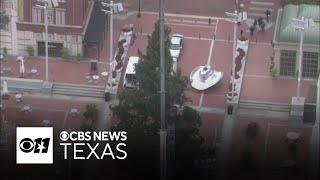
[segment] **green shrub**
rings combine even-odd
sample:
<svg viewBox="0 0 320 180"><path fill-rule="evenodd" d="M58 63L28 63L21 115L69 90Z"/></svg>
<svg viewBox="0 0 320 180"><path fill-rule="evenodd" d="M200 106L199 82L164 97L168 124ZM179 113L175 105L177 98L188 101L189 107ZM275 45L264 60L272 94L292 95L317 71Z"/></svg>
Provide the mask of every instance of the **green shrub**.
<svg viewBox="0 0 320 180"><path fill-rule="evenodd" d="M273 67L270 71L270 76L273 77L277 77L279 74L279 70L275 67Z"/></svg>
<svg viewBox="0 0 320 180"><path fill-rule="evenodd" d="M290 142L288 145L288 149L291 154L296 154L298 150L298 144L294 142Z"/></svg>
<svg viewBox="0 0 320 180"><path fill-rule="evenodd" d="M70 52L68 48L62 48L61 53L61 57L65 60L69 59L70 57Z"/></svg>
<svg viewBox="0 0 320 180"><path fill-rule="evenodd" d="M83 59L82 58L80 54L78 53L76 57L76 61L79 62Z"/></svg>
<svg viewBox="0 0 320 180"><path fill-rule="evenodd" d="M6 57L8 53L8 51L6 47L4 47L3 50L3 56Z"/></svg>
<svg viewBox="0 0 320 180"><path fill-rule="evenodd" d="M29 45L28 45L26 49L27 49L28 55L31 57L33 57L35 53L35 50L33 46Z"/></svg>
<svg viewBox="0 0 320 180"><path fill-rule="evenodd" d="M258 135L259 131L260 128L258 123L254 122L252 122L248 124L246 132L247 137L252 138L256 137Z"/></svg>

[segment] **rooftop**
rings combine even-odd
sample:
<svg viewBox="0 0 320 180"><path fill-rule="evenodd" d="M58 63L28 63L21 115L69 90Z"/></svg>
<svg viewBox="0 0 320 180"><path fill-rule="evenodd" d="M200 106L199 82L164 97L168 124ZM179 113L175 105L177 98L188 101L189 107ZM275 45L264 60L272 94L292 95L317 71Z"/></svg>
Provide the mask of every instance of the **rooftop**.
<svg viewBox="0 0 320 180"><path fill-rule="evenodd" d="M320 7L320 6L312 5L308 5L304 4L300 5L293 5L289 4L291 5L287 5L282 9L284 10L279 11L277 22L278 26L276 30L275 39L275 41L280 42L295 43L299 43L300 41L300 33L297 29L296 31L291 24L293 18L300 19L301 19L301 17L307 18L311 18L315 21L315 26L304 30L304 44L320 45Z"/></svg>

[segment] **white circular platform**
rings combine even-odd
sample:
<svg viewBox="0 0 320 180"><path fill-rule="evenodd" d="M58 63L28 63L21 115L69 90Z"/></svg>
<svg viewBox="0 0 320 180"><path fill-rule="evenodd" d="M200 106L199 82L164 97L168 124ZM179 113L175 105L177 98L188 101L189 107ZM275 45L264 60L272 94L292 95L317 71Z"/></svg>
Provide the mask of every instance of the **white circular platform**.
<svg viewBox="0 0 320 180"><path fill-rule="evenodd" d="M194 69L193 70L190 75L190 79L191 85L192 87L198 90L205 90L213 86L219 82L223 77L223 72L216 71L212 70L210 65L205 65L207 66L199 66Z"/></svg>

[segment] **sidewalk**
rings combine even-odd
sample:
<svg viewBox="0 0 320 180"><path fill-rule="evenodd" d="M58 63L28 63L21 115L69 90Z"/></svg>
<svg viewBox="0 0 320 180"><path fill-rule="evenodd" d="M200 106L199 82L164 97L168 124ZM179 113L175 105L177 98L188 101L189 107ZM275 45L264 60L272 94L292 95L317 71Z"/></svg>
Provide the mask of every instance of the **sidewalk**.
<svg viewBox="0 0 320 180"><path fill-rule="evenodd" d="M59 59L49 59L49 81L52 82L66 83L83 84L90 84L86 77L90 72L90 61L86 60L82 60L81 62L77 62L73 60L67 61ZM45 80L45 61L42 57L38 57L28 58L25 57L25 71L24 78L29 79L34 79ZM5 58L4 62L1 62L1 68L11 68L11 73L2 73L1 76L8 77L13 77L18 78L20 77L19 70L19 62L16 61L16 56L9 56ZM101 77L101 72L107 71L108 66L104 63L98 61L98 74L100 77L95 85L99 85L104 86L106 82L106 78ZM31 69L37 69L37 75L33 76L31 74Z"/></svg>

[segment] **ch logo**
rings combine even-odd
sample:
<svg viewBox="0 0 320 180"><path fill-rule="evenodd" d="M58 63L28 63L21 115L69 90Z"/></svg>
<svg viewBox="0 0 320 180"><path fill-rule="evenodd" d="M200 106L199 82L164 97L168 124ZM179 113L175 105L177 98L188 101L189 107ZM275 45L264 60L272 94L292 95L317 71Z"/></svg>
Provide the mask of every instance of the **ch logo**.
<svg viewBox="0 0 320 180"><path fill-rule="evenodd" d="M53 162L53 128L51 127L17 127L17 131L16 148L17 153L16 156L17 164L52 164Z"/></svg>
<svg viewBox="0 0 320 180"><path fill-rule="evenodd" d="M50 138L38 138L34 140L33 140L29 138L25 138L20 141L20 150L25 153L29 153L33 151L35 153L47 153L48 151L49 144L50 140Z"/></svg>

